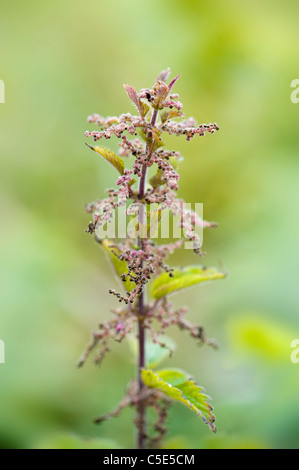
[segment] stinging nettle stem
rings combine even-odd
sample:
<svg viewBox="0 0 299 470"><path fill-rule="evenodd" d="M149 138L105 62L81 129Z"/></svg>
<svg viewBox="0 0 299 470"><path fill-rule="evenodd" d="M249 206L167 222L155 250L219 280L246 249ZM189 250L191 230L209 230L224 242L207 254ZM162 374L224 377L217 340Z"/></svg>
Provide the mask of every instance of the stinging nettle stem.
<svg viewBox="0 0 299 470"><path fill-rule="evenodd" d="M145 292L143 290L138 299L138 312L139 316L138 323L138 363L137 378L139 399L137 405L137 448L142 449L144 448L144 442L146 435L146 406L143 400L141 399L144 386L141 376L142 369L145 367L145 339L146 339L144 323L145 305ZM139 190L138 194L140 199L144 197L145 191L147 168L146 162L143 165L139 185ZM158 114L157 110L154 109L151 120L151 125L155 126ZM141 227L143 223L143 211L140 211L140 218L139 220ZM139 238L138 243L139 247L142 248L142 238ZM147 145L147 154L150 155L150 150Z"/></svg>

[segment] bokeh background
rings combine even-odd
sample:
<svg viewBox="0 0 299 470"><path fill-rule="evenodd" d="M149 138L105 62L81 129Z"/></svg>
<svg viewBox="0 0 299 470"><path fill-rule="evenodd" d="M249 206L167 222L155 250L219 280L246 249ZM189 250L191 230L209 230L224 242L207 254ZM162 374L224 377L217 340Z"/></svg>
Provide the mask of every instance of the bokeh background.
<svg viewBox="0 0 299 470"><path fill-rule="evenodd" d="M138 89L152 85L158 72L170 65L173 75L183 74L176 87L183 102L186 115L193 115L200 122L217 122L222 129L216 134L187 142L174 136L167 139L167 146L181 151L185 159L181 169L180 195L188 201L204 202L204 216L219 223L218 229L204 233L205 264L223 266L230 274L226 280L193 289L172 298L177 305L190 304L189 318L204 325L209 336L218 339L221 349L199 348L183 333L172 332L178 346L175 356L164 365L181 367L193 374L213 398L219 433L213 436L197 417L179 405L173 407L169 421L168 448L299 448L298 364L292 364L290 342L299 336L298 303L298 128L299 106L290 102L291 80L298 78L298 25L299 3L295 0L237 2L233 0L209 2L194 0L137 1L67 0L12 2L2 0L0 20L0 77L6 84L6 103L0 105L1 204L0 335L6 346L6 364L0 364L0 448L79 447L134 447L133 410L125 410L120 418L96 427L91 419L109 410L121 399L126 384L134 373L134 365L127 344L116 345L101 367L96 368L90 360L83 369L76 369L76 362L89 339L90 334L117 303L106 291L117 284L101 250L84 231L90 217L84 212L84 203L101 197L115 179L114 170L85 147L86 117L93 112L111 116L133 110L121 84L130 83ZM171 258L174 265L198 261L186 250ZM117 150L117 141L110 139L112 148Z"/></svg>

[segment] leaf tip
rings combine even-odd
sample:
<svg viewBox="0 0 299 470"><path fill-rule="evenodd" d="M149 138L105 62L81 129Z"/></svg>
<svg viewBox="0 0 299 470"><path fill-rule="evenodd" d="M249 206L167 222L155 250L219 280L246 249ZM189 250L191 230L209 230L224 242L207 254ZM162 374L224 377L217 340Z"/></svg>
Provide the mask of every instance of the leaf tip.
<svg viewBox="0 0 299 470"><path fill-rule="evenodd" d="M94 146L91 145L87 143L85 143L86 146L93 150L94 150Z"/></svg>
<svg viewBox="0 0 299 470"><path fill-rule="evenodd" d="M173 87L178 79L180 78L182 74L180 74L173 79L171 81L168 86L169 92L170 92Z"/></svg>

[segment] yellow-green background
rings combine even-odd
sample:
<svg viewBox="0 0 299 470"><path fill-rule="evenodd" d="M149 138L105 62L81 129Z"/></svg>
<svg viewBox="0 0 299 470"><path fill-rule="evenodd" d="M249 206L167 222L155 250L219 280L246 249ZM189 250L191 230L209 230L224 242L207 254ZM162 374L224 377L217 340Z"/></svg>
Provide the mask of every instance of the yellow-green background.
<svg viewBox="0 0 299 470"><path fill-rule="evenodd" d="M185 158L181 171L180 194L189 202L203 202L205 217L219 222L219 228L205 233L206 264L223 265L229 273L227 280L190 290L173 298L177 305L190 304L189 318L204 325L209 335L219 341L221 349L198 348L185 333L172 332L179 346L174 357L165 364L180 367L193 374L213 398L219 432L215 437L190 410L175 405L169 419L169 446L209 448L261 448L299 447L298 366L290 362L290 341L299 336L298 299L298 130L299 106L290 102L290 82L298 77L298 25L299 5L296 0L234 1L133 0L41 1L0 1L0 77L6 84L6 104L0 104L1 205L0 334L6 345L6 363L0 365L0 448L71 446L63 434L109 439L100 445L131 447L135 444L131 410L126 410L120 418L95 427L92 418L111 409L122 396L126 384L134 372L134 366L126 344L116 345L101 367L97 369L91 361L81 370L76 369L76 362L89 338L90 333L117 303L106 291L116 284L101 250L84 231L90 217L84 213L84 203L102 197L106 186L112 187L116 175L113 169L85 147L84 130L93 128L86 123L86 116L94 111L106 116L133 110L121 85L128 82L138 88L151 86L158 72L169 65L174 75L183 74L176 87L183 102L186 115L193 115L200 122L217 122L222 128L216 135L193 139L190 143L175 137L167 138L167 146L181 150ZM172 259L174 265L198 261L186 250ZM111 139L111 147L117 149L116 140Z"/></svg>

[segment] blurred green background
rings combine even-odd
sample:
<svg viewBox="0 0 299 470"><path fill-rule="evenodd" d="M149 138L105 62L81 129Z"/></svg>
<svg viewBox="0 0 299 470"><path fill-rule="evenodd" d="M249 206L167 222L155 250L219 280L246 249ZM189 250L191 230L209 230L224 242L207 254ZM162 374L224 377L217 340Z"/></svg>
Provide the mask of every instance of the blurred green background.
<svg viewBox="0 0 299 470"><path fill-rule="evenodd" d="M218 339L221 349L199 348L183 333L172 332L178 346L174 359L168 359L166 365L181 367L193 374L213 398L219 431L215 436L188 410L174 405L169 421L168 447L193 448L299 448L298 365L292 364L290 342L299 336L298 305L298 126L299 106L290 102L290 82L298 76L298 26L299 4L294 0L283 1L215 2L173 0L57 1L2 2L0 21L0 77L6 84L6 104L0 104L1 205L0 336L6 347L6 363L0 365L0 448L32 448L76 445L68 434L105 440L91 445L134 447L133 410L125 410L120 418L96 427L91 419L109 410L120 400L134 367L127 344L116 345L101 367L96 368L90 360L83 369L76 369L76 362L89 339L90 334L117 303L106 291L116 284L101 250L84 231L89 219L84 210L85 203L103 196L105 187L111 187L115 179L114 170L85 147L86 117L93 112L111 116L133 110L122 87L122 83L130 83L138 89L151 86L159 70L171 66L173 76L183 73L176 86L187 115L192 115L200 122L217 122L221 129L217 134L189 142L172 136L167 139L167 147L180 150L186 159L181 167L180 194L189 202L203 202L205 218L219 222L219 229L205 232L204 248L207 253L204 263L224 266L229 273L227 280L190 290L172 298L177 305L190 304L189 318L204 325L209 336ZM172 258L173 264L198 262L186 249ZM112 149L118 149L116 140L110 139Z"/></svg>

